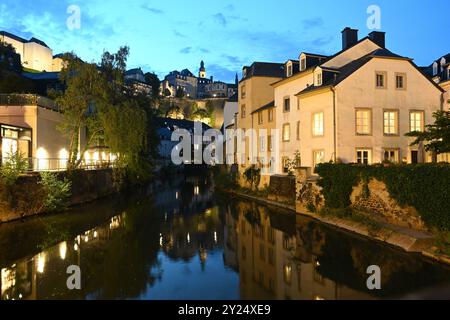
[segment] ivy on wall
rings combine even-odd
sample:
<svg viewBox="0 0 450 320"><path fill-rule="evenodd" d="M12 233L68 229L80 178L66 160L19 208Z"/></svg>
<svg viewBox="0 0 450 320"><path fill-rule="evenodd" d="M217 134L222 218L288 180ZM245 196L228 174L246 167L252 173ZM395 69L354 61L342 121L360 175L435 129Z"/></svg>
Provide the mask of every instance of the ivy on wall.
<svg viewBox="0 0 450 320"><path fill-rule="evenodd" d="M320 179L318 183L323 189L322 193L325 199L325 206L329 208L338 209L348 208L351 204L350 197L353 189L361 180L365 183L373 178L385 183L391 197L401 205L414 207L427 225L442 230L450 230L450 164L393 165L386 167L382 165L370 166L363 166L340 164L320 164L317 169Z"/></svg>

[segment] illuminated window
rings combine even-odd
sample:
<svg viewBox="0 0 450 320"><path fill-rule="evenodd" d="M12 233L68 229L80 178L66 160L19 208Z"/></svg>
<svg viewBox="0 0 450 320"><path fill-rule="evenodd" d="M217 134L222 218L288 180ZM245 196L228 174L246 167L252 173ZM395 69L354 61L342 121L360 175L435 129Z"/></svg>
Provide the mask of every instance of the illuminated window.
<svg viewBox="0 0 450 320"><path fill-rule="evenodd" d="M399 163L400 158L399 155L399 150L397 149L384 149L384 160L387 161L394 163Z"/></svg>
<svg viewBox="0 0 450 320"><path fill-rule="evenodd" d="M325 154L324 150L317 150L313 151L313 167L315 168L317 165L325 162Z"/></svg>
<svg viewBox="0 0 450 320"><path fill-rule="evenodd" d="M358 164L362 164L367 165L371 164L371 155L372 151L369 149L357 149L356 152L356 159Z"/></svg>
<svg viewBox="0 0 450 320"><path fill-rule="evenodd" d="M418 131L420 132L424 131L424 112L422 111L411 111L410 114L410 132Z"/></svg>
<svg viewBox="0 0 450 320"><path fill-rule="evenodd" d="M324 116L323 112L321 112L313 114L313 119L312 123L313 129L313 136L323 136L324 134Z"/></svg>
<svg viewBox="0 0 450 320"><path fill-rule="evenodd" d="M365 109L360 109L356 110L356 133L360 135L367 135L371 134L371 110Z"/></svg>
<svg viewBox="0 0 450 320"><path fill-rule="evenodd" d="M384 134L390 135L394 135L398 134L398 111L385 111L384 114Z"/></svg>
<svg viewBox="0 0 450 320"><path fill-rule="evenodd" d="M292 266L290 265L284 265L283 272L284 282L287 284L291 284L292 278Z"/></svg>
<svg viewBox="0 0 450 320"><path fill-rule="evenodd" d="M284 124L283 127L283 141L286 142L290 141L290 124Z"/></svg>

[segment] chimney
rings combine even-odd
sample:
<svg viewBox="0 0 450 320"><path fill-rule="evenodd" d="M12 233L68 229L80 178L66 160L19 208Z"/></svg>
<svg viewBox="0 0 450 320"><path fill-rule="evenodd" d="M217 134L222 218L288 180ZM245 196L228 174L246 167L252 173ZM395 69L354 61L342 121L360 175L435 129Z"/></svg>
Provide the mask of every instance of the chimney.
<svg viewBox="0 0 450 320"><path fill-rule="evenodd" d="M358 30L356 29L352 29L348 27L346 27L342 32L342 46L343 50L347 49L354 45L358 42Z"/></svg>
<svg viewBox="0 0 450 320"><path fill-rule="evenodd" d="M383 48L385 48L385 32L374 31L369 34L369 39L370 39L379 46Z"/></svg>

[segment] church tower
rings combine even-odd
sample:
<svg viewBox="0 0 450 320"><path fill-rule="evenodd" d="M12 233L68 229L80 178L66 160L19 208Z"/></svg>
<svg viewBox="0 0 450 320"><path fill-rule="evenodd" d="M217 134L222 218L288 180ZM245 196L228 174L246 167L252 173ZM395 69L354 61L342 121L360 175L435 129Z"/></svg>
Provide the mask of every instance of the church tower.
<svg viewBox="0 0 450 320"><path fill-rule="evenodd" d="M199 74L199 78L205 79L207 75L206 72L205 66L204 65L204 61L202 60L200 65Z"/></svg>

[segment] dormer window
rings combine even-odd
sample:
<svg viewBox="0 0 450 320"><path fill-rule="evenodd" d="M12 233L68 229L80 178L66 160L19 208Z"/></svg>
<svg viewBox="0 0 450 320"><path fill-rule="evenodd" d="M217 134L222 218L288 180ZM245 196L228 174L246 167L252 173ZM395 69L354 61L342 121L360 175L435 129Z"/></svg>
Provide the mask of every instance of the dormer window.
<svg viewBox="0 0 450 320"><path fill-rule="evenodd" d="M436 76L438 73L438 64L435 62L433 65L433 76Z"/></svg>
<svg viewBox="0 0 450 320"><path fill-rule="evenodd" d="M287 77L291 77L293 74L293 67L292 62L289 62L287 65L286 72L287 70Z"/></svg>
<svg viewBox="0 0 450 320"><path fill-rule="evenodd" d="M317 76L317 86L321 86L323 82L323 77L322 73L318 73Z"/></svg>
<svg viewBox="0 0 450 320"><path fill-rule="evenodd" d="M306 59L304 56L302 59L301 57L300 64L300 70L302 71L306 70Z"/></svg>
<svg viewBox="0 0 450 320"><path fill-rule="evenodd" d="M246 78L247 74L247 69L243 69L243 78Z"/></svg>

